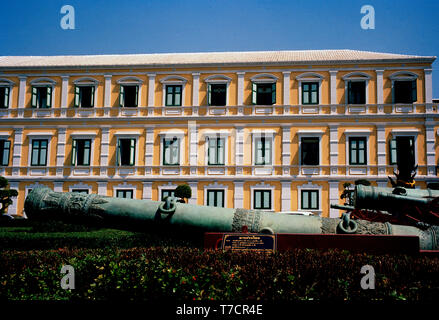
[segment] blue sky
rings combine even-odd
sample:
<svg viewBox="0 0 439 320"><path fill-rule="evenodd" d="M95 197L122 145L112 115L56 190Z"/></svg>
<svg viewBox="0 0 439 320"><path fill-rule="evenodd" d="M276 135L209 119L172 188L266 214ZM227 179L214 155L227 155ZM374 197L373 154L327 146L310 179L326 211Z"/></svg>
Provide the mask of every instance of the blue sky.
<svg viewBox="0 0 439 320"><path fill-rule="evenodd" d="M108 0L64 0L38 1L16 0L2 3L0 14L0 55L39 55L84 54L141 53L176 52L271 50L338 49L351 49L410 54L439 56L439 0L416 1L412 0L275 0L129 0L122 1ZM72 5L75 10L75 30L64 30L59 26L62 15L59 11L63 5ZM359 11L363 5L372 5L375 10L375 30L361 30L360 22L363 15ZM439 64L435 61L433 75L433 97L439 98Z"/></svg>

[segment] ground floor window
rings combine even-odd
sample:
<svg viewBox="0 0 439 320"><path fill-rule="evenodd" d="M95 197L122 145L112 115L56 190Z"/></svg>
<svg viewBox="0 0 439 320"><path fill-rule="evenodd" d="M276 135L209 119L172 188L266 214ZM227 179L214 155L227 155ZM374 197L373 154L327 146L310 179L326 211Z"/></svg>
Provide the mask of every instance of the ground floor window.
<svg viewBox="0 0 439 320"><path fill-rule="evenodd" d="M161 201L163 201L166 197L171 196L169 197L174 197L175 191L175 189L162 189L161 192Z"/></svg>
<svg viewBox="0 0 439 320"><path fill-rule="evenodd" d="M131 189L120 189L116 190L116 197L120 198L124 198L133 199L133 190Z"/></svg>
<svg viewBox="0 0 439 320"><path fill-rule="evenodd" d="M89 194L89 190L87 189L72 189L72 193L73 192L84 194Z"/></svg>
<svg viewBox="0 0 439 320"><path fill-rule="evenodd" d="M254 209L262 209L271 210L272 206L272 197L271 190L254 190Z"/></svg>
<svg viewBox="0 0 439 320"><path fill-rule="evenodd" d="M317 190L302 190L301 193L301 209L306 210L318 210L319 208L319 191Z"/></svg>
<svg viewBox="0 0 439 320"><path fill-rule="evenodd" d="M207 205L209 206L220 207L224 207L224 198L225 194L224 190L207 190Z"/></svg>

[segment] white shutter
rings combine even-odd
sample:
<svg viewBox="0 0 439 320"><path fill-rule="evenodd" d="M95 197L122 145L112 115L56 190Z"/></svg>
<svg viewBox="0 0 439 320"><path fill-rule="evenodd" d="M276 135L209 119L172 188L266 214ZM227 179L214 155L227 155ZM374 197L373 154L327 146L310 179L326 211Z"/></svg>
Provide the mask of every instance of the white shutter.
<svg viewBox="0 0 439 320"><path fill-rule="evenodd" d="M50 86L47 87L46 103L46 107L49 108L51 107L52 97L52 87Z"/></svg>

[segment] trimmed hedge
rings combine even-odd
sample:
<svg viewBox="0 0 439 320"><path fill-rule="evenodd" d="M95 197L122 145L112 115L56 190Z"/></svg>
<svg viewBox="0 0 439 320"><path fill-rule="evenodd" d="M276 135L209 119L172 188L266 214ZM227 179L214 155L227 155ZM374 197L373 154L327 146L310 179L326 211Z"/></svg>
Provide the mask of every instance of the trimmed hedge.
<svg viewBox="0 0 439 320"><path fill-rule="evenodd" d="M6 250L0 251L0 298L14 300L130 300L139 301L163 299L192 300L243 300L252 299L272 302L298 300L345 300L356 301L386 300L437 301L439 297L439 259L430 257L413 257L401 255L377 255L355 254L338 250L321 251L315 250L294 250L272 254L260 254L252 252L241 252L205 251L194 248L156 248L109 249L68 249L25 251ZM361 267L366 264L373 265L376 273L375 290L361 290ZM67 264L75 268L75 290L64 290L60 288L61 266Z"/></svg>

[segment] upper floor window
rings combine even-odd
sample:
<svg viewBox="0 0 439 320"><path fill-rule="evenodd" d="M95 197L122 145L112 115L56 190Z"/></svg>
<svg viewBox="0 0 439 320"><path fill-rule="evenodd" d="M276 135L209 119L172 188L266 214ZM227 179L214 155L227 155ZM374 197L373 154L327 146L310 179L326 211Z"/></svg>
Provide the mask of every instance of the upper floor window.
<svg viewBox="0 0 439 320"><path fill-rule="evenodd" d="M269 74L261 74L255 76L251 78L252 84L252 104L259 105L272 105L276 103L276 87L277 77Z"/></svg>
<svg viewBox="0 0 439 320"><path fill-rule="evenodd" d="M319 102L319 83L317 82L303 82L302 85L302 104L306 105L309 104L318 104Z"/></svg>
<svg viewBox="0 0 439 320"><path fill-rule="evenodd" d="M135 164L135 155L136 143L136 139L132 138L119 138L118 140L117 151L117 165L120 166L134 166Z"/></svg>
<svg viewBox="0 0 439 320"><path fill-rule="evenodd" d="M9 162L10 150L11 144L9 140L0 140L0 166L8 166Z"/></svg>
<svg viewBox="0 0 439 320"><path fill-rule="evenodd" d="M415 164L415 136L395 136L390 142L390 164L396 164L400 162L404 162L406 164L410 167L413 167Z"/></svg>
<svg viewBox="0 0 439 320"><path fill-rule="evenodd" d="M366 82L364 81L348 81L348 104L366 104Z"/></svg>
<svg viewBox="0 0 439 320"><path fill-rule="evenodd" d="M0 108L8 108L9 106L9 101L10 87L2 86L0 86Z"/></svg>
<svg viewBox="0 0 439 320"><path fill-rule="evenodd" d="M179 165L180 161L180 139L176 137L172 137L174 138L163 138L163 165Z"/></svg>
<svg viewBox="0 0 439 320"><path fill-rule="evenodd" d="M120 85L119 103L120 107L139 107L139 100L141 95L141 91L143 80L137 77L133 76L129 76L121 78L116 82Z"/></svg>
<svg viewBox="0 0 439 320"><path fill-rule="evenodd" d="M255 162L254 160L255 165L268 165L272 164L272 139L271 137L259 136L261 137L255 136L254 139L255 139L254 146L255 150L254 152Z"/></svg>
<svg viewBox="0 0 439 320"><path fill-rule="evenodd" d="M226 104L227 88L227 84L208 84L208 104L211 106L225 106Z"/></svg>
<svg viewBox="0 0 439 320"><path fill-rule="evenodd" d="M137 85L121 85L120 88L120 106L123 107L136 107L138 106L139 86Z"/></svg>
<svg viewBox="0 0 439 320"><path fill-rule="evenodd" d="M225 138L223 137L209 137L207 138L208 144L208 165L224 165L225 163Z"/></svg>
<svg viewBox="0 0 439 320"><path fill-rule="evenodd" d="M85 166L86 166L90 165L91 145L91 139L73 139L72 154L72 165Z"/></svg>
<svg viewBox="0 0 439 320"><path fill-rule="evenodd" d="M32 103L31 103L33 108L50 108L52 104L52 87L50 86L33 86L32 89Z"/></svg>
<svg viewBox="0 0 439 320"><path fill-rule="evenodd" d="M411 104L417 101L417 82L418 74L408 71L398 71L389 76L392 82L393 103L407 103Z"/></svg>
<svg viewBox="0 0 439 320"><path fill-rule="evenodd" d="M182 85L166 85L166 106L181 106L182 104Z"/></svg>
<svg viewBox="0 0 439 320"><path fill-rule="evenodd" d="M94 107L95 86L75 86L75 107L85 108L89 108Z"/></svg>
<svg viewBox="0 0 439 320"><path fill-rule="evenodd" d="M320 139L317 137L302 137L301 140L301 164L304 165L319 165L320 160L319 149L320 143Z"/></svg>
<svg viewBox="0 0 439 320"><path fill-rule="evenodd" d="M367 138L365 137L349 137L349 164L354 165L363 165L367 164Z"/></svg>
<svg viewBox="0 0 439 320"><path fill-rule="evenodd" d="M31 166L46 166L47 164L48 141L47 139L33 139L32 141L31 162Z"/></svg>

